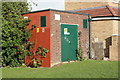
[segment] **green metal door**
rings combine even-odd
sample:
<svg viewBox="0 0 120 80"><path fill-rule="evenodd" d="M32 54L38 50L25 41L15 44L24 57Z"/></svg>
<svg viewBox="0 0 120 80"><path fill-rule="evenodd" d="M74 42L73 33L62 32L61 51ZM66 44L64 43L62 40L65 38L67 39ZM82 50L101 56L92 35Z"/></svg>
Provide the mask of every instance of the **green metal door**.
<svg viewBox="0 0 120 80"><path fill-rule="evenodd" d="M67 61L69 60L67 59L73 60L77 60L76 51L78 47L78 43L77 30L77 25L63 24L61 24L61 58L62 62Z"/></svg>

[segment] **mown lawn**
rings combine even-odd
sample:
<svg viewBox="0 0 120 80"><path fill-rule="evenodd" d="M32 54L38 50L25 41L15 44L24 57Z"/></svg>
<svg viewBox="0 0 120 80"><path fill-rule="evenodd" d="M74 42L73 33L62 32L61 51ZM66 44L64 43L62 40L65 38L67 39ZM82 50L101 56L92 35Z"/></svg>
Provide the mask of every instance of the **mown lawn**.
<svg viewBox="0 0 120 80"><path fill-rule="evenodd" d="M3 73L2 77L5 78L117 78L118 76L118 62L116 61L98 61L88 60L86 61L81 61L80 63L80 61L68 64L64 64L56 67L50 68L3 68L2 71L2 75Z"/></svg>

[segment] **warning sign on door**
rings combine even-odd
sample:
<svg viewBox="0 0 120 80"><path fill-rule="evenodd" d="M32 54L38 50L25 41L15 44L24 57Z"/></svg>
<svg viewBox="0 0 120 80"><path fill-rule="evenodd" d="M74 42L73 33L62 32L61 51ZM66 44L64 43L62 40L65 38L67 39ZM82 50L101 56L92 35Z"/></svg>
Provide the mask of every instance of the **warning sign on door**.
<svg viewBox="0 0 120 80"><path fill-rule="evenodd" d="M70 35L69 31L68 33L68 28L64 28L64 34L66 35Z"/></svg>
<svg viewBox="0 0 120 80"><path fill-rule="evenodd" d="M64 33L67 33L68 29L66 28L64 28Z"/></svg>
<svg viewBox="0 0 120 80"><path fill-rule="evenodd" d="M37 28L36 32L39 32L39 28Z"/></svg>

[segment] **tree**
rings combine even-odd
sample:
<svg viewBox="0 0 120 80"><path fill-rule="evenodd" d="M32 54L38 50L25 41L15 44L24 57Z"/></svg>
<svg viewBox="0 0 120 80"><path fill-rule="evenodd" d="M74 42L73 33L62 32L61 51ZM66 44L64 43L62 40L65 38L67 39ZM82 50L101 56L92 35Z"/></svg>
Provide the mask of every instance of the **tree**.
<svg viewBox="0 0 120 80"><path fill-rule="evenodd" d="M1 43L2 49L1 53L2 55L2 65L5 66L13 66L11 67L21 66L23 62L23 59L25 55L30 54L29 50L27 49L28 47L28 39L30 38L30 34L31 34L29 30L27 29L26 25L28 25L30 21L31 20L24 20L24 17L20 14L27 12L28 12L28 4L25 2L5 2L3 3L2 4L2 27L1 25L2 31L2 41L1 39L2 45Z"/></svg>

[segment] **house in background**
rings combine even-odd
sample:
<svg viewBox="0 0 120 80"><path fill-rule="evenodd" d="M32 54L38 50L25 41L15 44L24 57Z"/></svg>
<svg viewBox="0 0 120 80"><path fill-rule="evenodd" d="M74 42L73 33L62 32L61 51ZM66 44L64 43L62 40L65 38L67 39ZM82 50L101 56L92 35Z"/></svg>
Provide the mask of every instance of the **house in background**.
<svg viewBox="0 0 120 80"><path fill-rule="evenodd" d="M100 57L104 58L105 57L111 60L117 60L120 58L118 57L120 46L119 40L120 36L120 26L119 28L118 24L120 21L120 9L117 7L119 6L118 3L112 2L71 2L70 0L66 2L65 9L68 10L75 12L82 13L86 13L91 15L90 28L91 33L90 34L91 38L91 54L94 53L94 57L97 57L99 55L104 55ZM95 43L99 43L102 42L101 46L103 46L103 50L102 52L104 53L96 53L94 49L92 49L93 48L93 44ZM100 48L98 46L94 46L94 47L98 47L98 49ZM87 1L89 0L85 0ZM97 50L99 51L101 50L99 50Z"/></svg>

